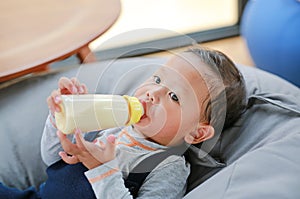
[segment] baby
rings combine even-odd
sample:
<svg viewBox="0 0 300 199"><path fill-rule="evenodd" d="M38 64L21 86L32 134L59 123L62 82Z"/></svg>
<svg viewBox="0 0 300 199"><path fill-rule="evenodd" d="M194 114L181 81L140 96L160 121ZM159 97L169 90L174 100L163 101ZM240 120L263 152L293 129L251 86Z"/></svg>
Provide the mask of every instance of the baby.
<svg viewBox="0 0 300 199"><path fill-rule="evenodd" d="M188 51L173 56L148 79L138 87L134 95L141 101L145 109L145 113L139 122L131 126L120 128L108 129L100 132L97 138L93 142L85 141L79 129L75 130L74 135L65 135L56 129L52 113L60 111L59 105L61 101L60 94L87 94L87 87L75 78L70 79L63 77L58 82L59 89L52 92L47 101L51 113L47 119L42 139L42 158L49 167L47 171L49 178L41 187L36 195L41 198L130 198L182 198L186 191L188 177L190 173L190 166L182 154L171 154L162 160L154 169L149 171L139 190L134 194L130 191L130 187L126 186L126 180L129 174L139 163L148 158L171 148L180 148L184 150L190 145L198 144L219 134L217 131L230 126L237 120L243 111L244 107L245 91L243 78L231 60L221 52L202 48L194 48ZM71 142L74 137L75 142Z"/></svg>

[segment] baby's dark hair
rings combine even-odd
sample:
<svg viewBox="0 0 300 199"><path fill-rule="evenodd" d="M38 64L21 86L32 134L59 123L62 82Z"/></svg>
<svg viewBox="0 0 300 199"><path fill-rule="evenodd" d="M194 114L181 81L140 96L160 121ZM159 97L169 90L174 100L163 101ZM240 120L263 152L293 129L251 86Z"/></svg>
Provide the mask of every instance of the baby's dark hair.
<svg viewBox="0 0 300 199"><path fill-rule="evenodd" d="M219 133L234 124L244 111L246 106L246 95L244 79L242 75L235 65L232 60L223 53L219 51L201 47L192 47L186 52L190 52L196 55L200 58L201 62L208 66L210 70L212 75L209 75L209 73L201 73L202 76L206 83L209 93L205 101L205 108L204 120L215 128L216 133Z"/></svg>

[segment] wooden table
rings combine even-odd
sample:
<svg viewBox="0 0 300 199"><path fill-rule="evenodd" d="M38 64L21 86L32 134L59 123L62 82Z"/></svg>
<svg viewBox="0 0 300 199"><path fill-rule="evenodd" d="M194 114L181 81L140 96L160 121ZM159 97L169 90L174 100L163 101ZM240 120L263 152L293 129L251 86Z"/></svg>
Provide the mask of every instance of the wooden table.
<svg viewBox="0 0 300 199"><path fill-rule="evenodd" d="M90 62L95 61L95 57L89 49L88 44L109 29L111 25L115 22L120 13L120 0L1 0L0 6L0 83L29 73L46 70L51 62L61 60L75 54L77 54L81 62Z"/></svg>

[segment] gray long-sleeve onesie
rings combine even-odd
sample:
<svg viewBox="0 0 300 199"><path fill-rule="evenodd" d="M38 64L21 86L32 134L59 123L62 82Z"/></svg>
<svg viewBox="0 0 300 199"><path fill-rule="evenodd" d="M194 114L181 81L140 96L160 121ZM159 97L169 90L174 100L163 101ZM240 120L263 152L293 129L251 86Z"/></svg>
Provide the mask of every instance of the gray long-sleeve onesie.
<svg viewBox="0 0 300 199"><path fill-rule="evenodd" d="M155 153L160 152L167 147L163 146L145 139L135 132L132 127L126 127L123 129L116 128L103 131L101 135L98 139L105 143L107 134L114 134L117 139L117 154L115 159L93 169L87 171L85 174L91 185L97 198L111 198L115 199L120 198L132 198L127 188L125 187L124 182L129 173L139 162ZM190 165L185 161L184 157L172 155L159 164L146 178L138 193L138 198L149 199L163 199L182 198L185 192L187 179L190 172ZM44 162L49 166L60 159L58 152L63 150L56 135L56 130L51 123L48 116L44 130L41 143L41 151ZM72 134L68 137L72 140Z"/></svg>

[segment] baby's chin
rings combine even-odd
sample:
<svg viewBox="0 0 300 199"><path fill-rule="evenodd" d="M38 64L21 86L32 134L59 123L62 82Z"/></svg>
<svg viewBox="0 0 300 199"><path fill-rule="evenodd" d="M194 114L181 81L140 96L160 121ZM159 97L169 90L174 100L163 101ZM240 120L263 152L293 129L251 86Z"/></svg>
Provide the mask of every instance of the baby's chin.
<svg viewBox="0 0 300 199"><path fill-rule="evenodd" d="M152 132L153 131L153 127L151 126L153 126L150 118L146 116L143 116L138 123L134 124L133 125L134 129L138 131L140 133L146 136L147 136L148 133L144 133L146 132L150 132L148 131Z"/></svg>
<svg viewBox="0 0 300 199"><path fill-rule="evenodd" d="M138 123L134 124L133 125L134 128L141 132L143 132L143 131L147 130L150 125L151 121L150 122L150 118L146 117L142 117Z"/></svg>

